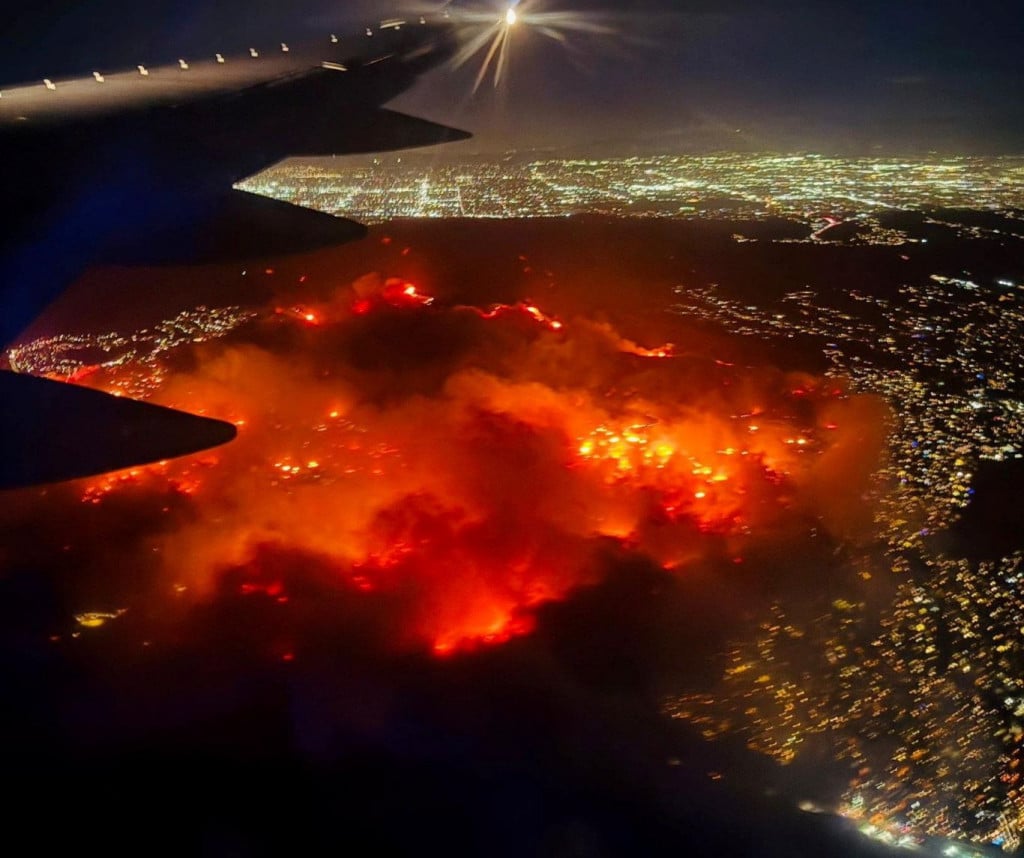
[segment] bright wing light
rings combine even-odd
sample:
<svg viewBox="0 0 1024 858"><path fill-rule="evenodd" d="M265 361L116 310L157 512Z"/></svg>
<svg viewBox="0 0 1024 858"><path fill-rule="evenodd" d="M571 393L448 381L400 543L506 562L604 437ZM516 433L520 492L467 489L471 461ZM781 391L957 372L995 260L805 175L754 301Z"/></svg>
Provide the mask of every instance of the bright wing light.
<svg viewBox="0 0 1024 858"><path fill-rule="evenodd" d="M494 88L498 88L508 73L513 30L524 30L537 33L568 47L571 35L594 38L613 35L617 32L598 12L542 12L543 0L523 0L507 7L503 15L492 7L480 6L473 8L448 6L448 15L458 28L461 46L452 60L452 67L459 68L482 55L483 59L473 87L474 94L488 77L493 77Z"/></svg>

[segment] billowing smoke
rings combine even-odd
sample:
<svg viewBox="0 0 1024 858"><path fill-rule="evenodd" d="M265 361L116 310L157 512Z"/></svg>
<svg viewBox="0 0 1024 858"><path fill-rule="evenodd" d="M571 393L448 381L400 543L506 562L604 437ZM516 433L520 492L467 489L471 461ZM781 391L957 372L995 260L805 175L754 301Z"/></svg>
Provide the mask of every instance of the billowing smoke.
<svg viewBox="0 0 1024 858"><path fill-rule="evenodd" d="M832 379L728 363L686 348L684 327L675 346L622 336L611 324L582 316L557 319L531 303L476 307L437 302L410 283L371 275L321 301L273 303L260 318L219 340L181 347L165 358L153 401L236 422L237 442L201 456L83 482L48 494L46 513L80 532L68 552L77 568L110 569L109 601L158 605L170 598L202 605L229 595L288 606L313 598L337 611L339 625L366 616L380 642L399 651L431 650L441 657L530 633L538 608L600 581L610 553L638 555L679 576L707 560L740 568L759 547L815 528L839 538L855 537L871 516L870 478L877 468L885 420L884 406ZM151 368L128 365L89 376L88 383L102 387ZM31 552L26 539L9 551ZM299 639L280 650L289 659Z"/></svg>

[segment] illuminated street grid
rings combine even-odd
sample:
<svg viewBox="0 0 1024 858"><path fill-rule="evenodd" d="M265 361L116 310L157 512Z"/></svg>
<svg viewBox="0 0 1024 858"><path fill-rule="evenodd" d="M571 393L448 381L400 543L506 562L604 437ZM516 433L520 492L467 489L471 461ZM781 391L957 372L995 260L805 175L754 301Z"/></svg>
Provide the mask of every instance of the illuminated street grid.
<svg viewBox="0 0 1024 858"><path fill-rule="evenodd" d="M752 639L736 643L717 691L669 701L667 711L698 726L708 739L736 731L749 745L787 765L803 752L826 754L850 766L850 786L838 810L861 821L864 830L893 842L917 843L925 834L997 844L1011 851L1020 844L1024 814L1021 786L1024 728L1024 552L989 561L968 560L943 550L942 533L952 526L973 496L972 479L981 462L1020 459L1024 445L1024 288L1006 279L991 287L934 274L926 285L904 285L896 296L883 298L852 291L844 295L799 291L761 307L727 298L714 287L678 288L678 313L718 324L735 334L771 339L813 338L833 366L829 373L852 380L854 389L884 395L894 412L886 463L878 475L875 536L883 548L853 548L846 575L828 583L829 597L811 619L794 617L784 604L773 605ZM891 593L879 605L876 587Z"/></svg>
<svg viewBox="0 0 1024 858"><path fill-rule="evenodd" d="M379 159L357 167L350 161L287 161L239 185L243 189L369 223L399 218L531 218L586 214L639 217L785 217L810 224L815 231L829 226L829 218L870 217L879 211L954 208L1005 210L1020 207L1024 198L1024 158L840 159L815 155L717 154L593 160L511 160L439 165L424 156ZM891 244L892 235L878 239Z"/></svg>
<svg viewBox="0 0 1024 858"><path fill-rule="evenodd" d="M221 337L240 325L257 317L256 312L238 307L208 308L200 306L161 322L153 328L127 334L112 332L101 334L64 334L41 338L8 350L6 356L13 371L65 380L76 381L99 369L127 368L132 371L111 375L111 385L118 388L117 393L134 398L148 398L165 383L167 370L161 358L183 345L190 343L200 343Z"/></svg>

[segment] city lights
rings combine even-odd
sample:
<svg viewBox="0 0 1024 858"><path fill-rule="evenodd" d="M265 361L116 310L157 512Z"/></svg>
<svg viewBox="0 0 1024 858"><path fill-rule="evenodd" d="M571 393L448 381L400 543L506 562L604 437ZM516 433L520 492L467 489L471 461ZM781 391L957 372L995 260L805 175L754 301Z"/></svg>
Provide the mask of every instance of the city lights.
<svg viewBox="0 0 1024 858"><path fill-rule="evenodd" d="M967 157L926 159L832 158L822 156L722 153L696 156L661 156L581 160L519 159L442 164L408 155L399 160L380 158L372 165L290 161L243 182L242 189L376 224L392 218L527 218L596 214L620 217L686 218L788 218L807 225L807 242L830 243L844 223L858 228L858 242L894 245L907 244L906 234L881 224L878 215L891 211L978 207L983 210L1007 209L1019 204L1024 188L1022 159ZM979 237L984 234L978 225L960 225L964 237Z"/></svg>

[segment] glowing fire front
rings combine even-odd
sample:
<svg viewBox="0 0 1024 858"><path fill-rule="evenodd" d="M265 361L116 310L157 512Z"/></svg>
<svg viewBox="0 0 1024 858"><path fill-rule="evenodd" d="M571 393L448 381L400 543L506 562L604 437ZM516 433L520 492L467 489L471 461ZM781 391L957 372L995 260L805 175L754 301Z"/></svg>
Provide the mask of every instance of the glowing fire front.
<svg viewBox="0 0 1024 858"><path fill-rule="evenodd" d="M737 563L762 530L802 519L812 508L822 526L845 527L840 506L819 507L823 462L857 449L856 432L839 429L854 399L834 385L769 369L739 369L705 355L677 355L671 346L644 347L624 338L605 322L557 320L530 302L484 308L443 306L406 281L362 282L325 302L272 308L262 318L216 342L188 346L167 357L154 401L235 421L240 439L217 453L97 478L79 485L79 497L98 517L121 497L153 511L159 523L129 548L134 562L151 571L158 591L169 581L192 598L209 601L230 584L237 597L272 600L284 612L314 592L377 604L393 645L449 654L479 645L501 643L532 630L537 607L597 581L608 550L631 550L681 574L694 559L710 556ZM87 375L83 382L111 388L128 366Z"/></svg>

